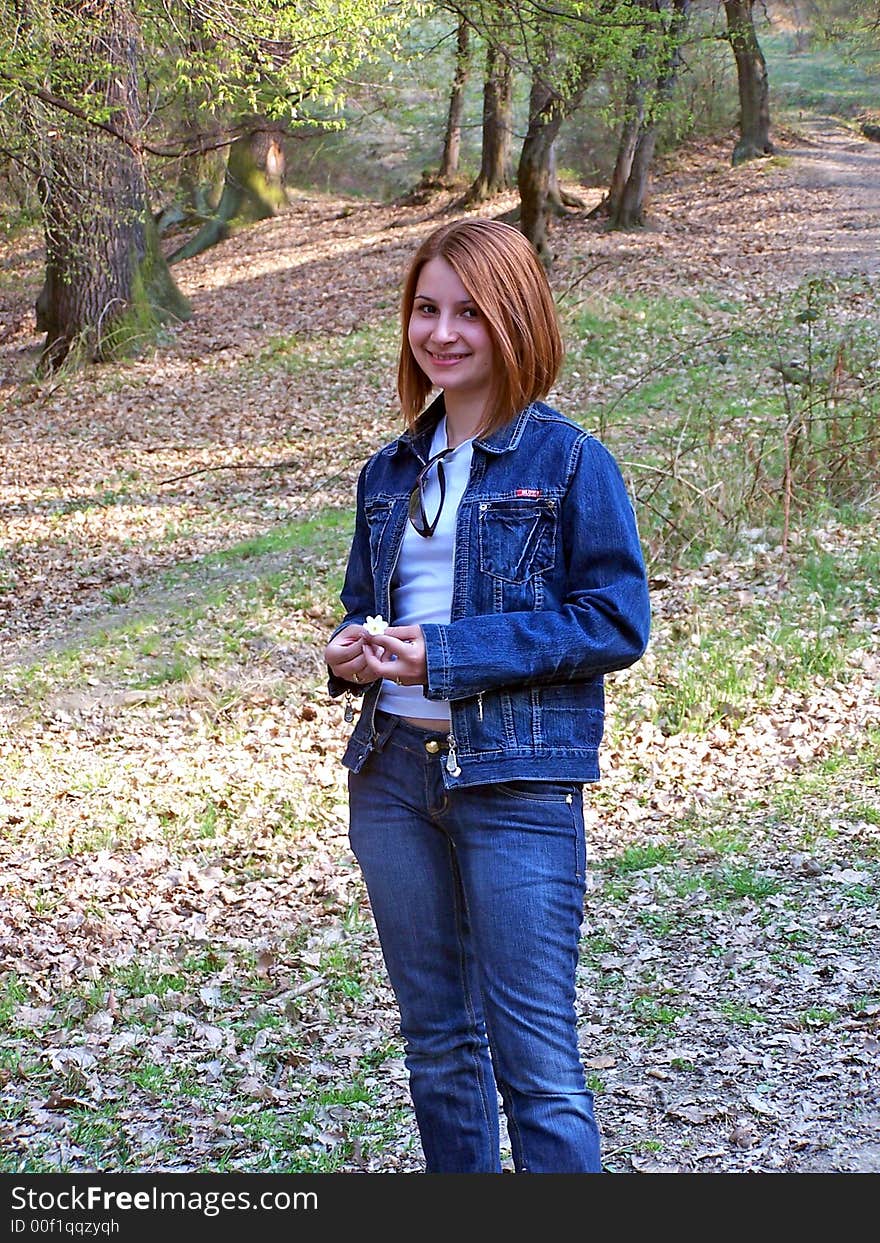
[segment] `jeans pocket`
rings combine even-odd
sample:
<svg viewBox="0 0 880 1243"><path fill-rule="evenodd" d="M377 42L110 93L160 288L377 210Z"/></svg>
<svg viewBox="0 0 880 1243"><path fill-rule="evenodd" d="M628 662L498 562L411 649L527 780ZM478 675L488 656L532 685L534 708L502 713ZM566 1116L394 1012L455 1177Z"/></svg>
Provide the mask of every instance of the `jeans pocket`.
<svg viewBox="0 0 880 1243"><path fill-rule="evenodd" d="M493 788L497 793L528 802L561 803L572 803L575 798L580 798L583 786L578 782L553 780L546 781L530 780L516 780L507 782L496 783Z"/></svg>

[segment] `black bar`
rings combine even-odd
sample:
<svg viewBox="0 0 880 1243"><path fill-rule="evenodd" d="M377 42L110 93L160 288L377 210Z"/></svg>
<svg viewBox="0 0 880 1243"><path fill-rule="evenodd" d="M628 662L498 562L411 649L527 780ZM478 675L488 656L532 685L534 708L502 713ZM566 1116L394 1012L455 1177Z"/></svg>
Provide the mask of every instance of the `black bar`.
<svg viewBox="0 0 880 1243"><path fill-rule="evenodd" d="M857 1174L816 1175L660 1174L619 1179L592 1175L514 1175L328 1174L324 1175L226 1174L121 1174L96 1172L85 1174L0 1174L0 1235L19 1240L84 1238L196 1243L202 1239L225 1239L231 1227L238 1243L325 1238L333 1228L386 1231L394 1241L401 1227L416 1238L442 1230L444 1243L464 1243L476 1234L481 1220L490 1226L490 1239L504 1226L519 1232L538 1230L531 1243L545 1243L570 1232L560 1228L574 1223L585 1238L594 1233L597 1210L624 1211L627 1235L643 1213L646 1229L665 1220L664 1208L694 1223L704 1211L716 1223L727 1207L744 1226L782 1197L787 1211L806 1212L813 1227L830 1212L854 1211L860 1186L876 1206L877 1180Z"/></svg>

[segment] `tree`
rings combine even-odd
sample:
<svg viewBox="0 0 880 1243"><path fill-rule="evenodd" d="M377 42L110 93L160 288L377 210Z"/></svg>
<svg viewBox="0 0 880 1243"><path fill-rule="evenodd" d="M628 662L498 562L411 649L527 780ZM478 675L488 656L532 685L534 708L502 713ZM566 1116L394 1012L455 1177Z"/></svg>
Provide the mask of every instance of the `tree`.
<svg viewBox="0 0 880 1243"><path fill-rule="evenodd" d="M389 43L406 13L402 3L392 10L379 0L230 0L222 7L208 0L140 0L136 7L132 0L0 0L0 16L13 36L0 48L0 80L31 121L24 161L42 188L47 277L38 305L38 322L47 331L44 360L51 368L72 354L87 361L104 359L149 343L169 317L184 318L190 311L172 279L158 245L149 196L148 161L183 157L249 134L232 159L233 168L244 168L270 130L268 124L242 125L242 116L276 122L277 133L289 119L338 124L331 114L339 104L342 80L351 67ZM229 115L237 118L230 133L209 140L192 132L194 117L207 134ZM176 126L185 98L185 136Z"/></svg>
<svg viewBox="0 0 880 1243"><path fill-rule="evenodd" d="M510 52L498 44L490 42L486 49L483 100L481 166L479 173L465 196L465 203L470 204L482 201L508 188L512 183L512 92L513 80Z"/></svg>
<svg viewBox="0 0 880 1243"><path fill-rule="evenodd" d="M222 193L215 211L211 213L197 234L175 250L168 258L169 265L194 256L227 238L241 226L274 216L285 204L284 181L286 159L284 149L285 126L278 122L268 122L262 118L254 117L243 122L243 132L230 144Z"/></svg>
<svg viewBox="0 0 880 1243"><path fill-rule="evenodd" d="M643 225L650 172L655 150L659 117L673 90L680 63L682 38L690 7L689 0L642 0L644 7L658 17L653 52L649 58L646 44L640 44L634 56L635 69L627 95L628 112L625 119L613 175L607 198L609 222L614 228L631 228ZM652 63L655 77L650 99L646 101L647 87L645 72L646 61Z"/></svg>
<svg viewBox="0 0 880 1243"><path fill-rule="evenodd" d="M553 197L551 189L555 176L554 155L555 143L564 118L576 109L595 70L592 62L588 58L581 63L576 81L566 88L559 76L553 74L553 56L549 49L544 66L534 74L530 90L529 121L518 164L517 180L521 204L520 229L532 243L545 266L550 267L551 257L547 236L548 215ZM555 189L560 203L562 198L557 185Z"/></svg>
<svg viewBox="0 0 880 1243"><path fill-rule="evenodd" d="M521 203L520 227L535 247L545 266L551 265L548 228L551 213L582 205L577 199L561 194L555 172L555 149L561 126L579 107L587 89L602 67L610 68L623 62L639 29L639 14L634 14L632 0L596 0L592 3L558 3L552 11L553 21L548 20L546 7L531 0L519 0L517 26L525 59L532 69L528 127L520 155L517 177Z"/></svg>
<svg viewBox="0 0 880 1243"><path fill-rule="evenodd" d="M584 209L586 205L582 199L568 191L563 189L559 180L557 150L557 143L555 139L551 145L548 157L548 173L547 200L554 212L559 215L565 215L568 208Z"/></svg>
<svg viewBox="0 0 880 1243"><path fill-rule="evenodd" d="M456 50L454 78L450 94L448 114L441 160L438 176L443 181L448 181L458 172L461 143L461 131L465 92L470 68L470 26L466 18L460 16L456 33Z"/></svg>
<svg viewBox="0 0 880 1243"><path fill-rule="evenodd" d="M770 139L769 89L766 62L758 40L753 17L754 0L724 0L727 23L727 34L736 62L740 110L739 121L740 136L732 155L732 164L737 165L748 160L773 154L774 148Z"/></svg>
<svg viewBox="0 0 880 1243"><path fill-rule="evenodd" d="M81 63L101 67L80 84L84 95L106 117L114 132L90 123L86 115L68 115L67 124L47 127L42 178L46 264L45 282L37 304L37 326L46 332L43 361L52 368L65 359L72 349L84 359L109 358L152 336L156 327L170 319L184 320L191 309L171 278L149 213L143 157L135 142L141 123L137 77L137 30L131 6L123 0L104 5L98 0L69 0L56 10L57 28L68 56L74 47Z"/></svg>

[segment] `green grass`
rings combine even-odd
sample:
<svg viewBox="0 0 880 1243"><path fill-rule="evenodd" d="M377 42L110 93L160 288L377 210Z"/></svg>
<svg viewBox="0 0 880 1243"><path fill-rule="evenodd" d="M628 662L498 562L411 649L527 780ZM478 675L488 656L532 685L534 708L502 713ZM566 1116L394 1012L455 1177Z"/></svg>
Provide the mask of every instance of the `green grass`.
<svg viewBox="0 0 880 1243"><path fill-rule="evenodd" d="M646 910L640 910L636 917L638 923L656 937L662 939L677 931L680 926L680 920L673 915L662 911Z"/></svg>
<svg viewBox="0 0 880 1243"><path fill-rule="evenodd" d="M780 821L797 825L802 848L811 850L827 846L838 839L845 830L857 827L868 829L854 840L855 857L873 861L880 859L880 834L870 831L880 826L880 730L868 728L862 736L854 740L847 739L805 772L789 777L774 790L771 802L772 812Z"/></svg>
<svg viewBox="0 0 880 1243"><path fill-rule="evenodd" d="M859 1016L865 1016L876 1015L880 1010L880 995L861 995L852 999L851 1006L853 1013Z"/></svg>
<svg viewBox="0 0 880 1243"><path fill-rule="evenodd" d="M847 119L861 115L868 109L875 106L880 90L880 73L876 51L840 43L823 46L818 39L811 40L805 52L795 52L793 34L773 34L762 33L760 39L767 66L774 112L776 116L796 122L802 112L818 112Z"/></svg>
<svg viewBox="0 0 880 1243"><path fill-rule="evenodd" d="M880 906L880 887L876 884L872 885L862 884L855 884L844 888L843 895L845 902L858 907Z"/></svg>
<svg viewBox="0 0 880 1243"><path fill-rule="evenodd" d="M645 995L633 997L630 1007L637 1029L649 1033L654 1033L675 1024L676 1020L688 1014L687 1008L672 1006L661 998Z"/></svg>
<svg viewBox="0 0 880 1243"><path fill-rule="evenodd" d="M384 378L384 371L395 366L400 337L396 314L388 314L367 328L342 336L322 337L289 335L271 338L250 365L261 371L283 371L294 376L319 372L334 373L341 367L362 367L366 373L371 369L376 370L377 387Z"/></svg>
<svg viewBox="0 0 880 1243"><path fill-rule="evenodd" d="M833 1009L820 1007L812 1007L802 1012L800 1016L801 1023L806 1028L818 1028L830 1026L837 1022L839 1015L837 1011Z"/></svg>
<svg viewBox="0 0 880 1243"><path fill-rule="evenodd" d="M24 982L16 974L12 973L2 982L2 992L0 992L0 1030L8 1028L12 1022L15 1010L20 1005L27 1003L29 994Z"/></svg>
<svg viewBox="0 0 880 1243"><path fill-rule="evenodd" d="M82 685L99 668L103 681L124 681L129 688L148 690L187 683L202 676L211 680L224 665L238 658L250 643L267 647L286 641L285 626L291 611L316 605L336 611L345 557L351 537L351 515L348 511L328 510L310 519L281 524L264 536L247 540L162 573L153 587L139 599L127 593L124 604L105 612L99 629L64 650L43 656L38 663L8 671L5 679L10 690L37 703L51 690ZM142 611L132 618L128 607L137 603Z"/></svg>
<svg viewBox="0 0 880 1243"><path fill-rule="evenodd" d="M718 901L725 902L732 899L752 898L759 901L780 892L784 886L777 878L761 873L757 868L747 865L736 867L726 867L707 878L706 885Z"/></svg>
<svg viewBox="0 0 880 1243"><path fill-rule="evenodd" d="M625 873L639 871L668 863L674 856L674 849L668 845L647 845L629 846L623 853L614 860L614 865L620 873Z"/></svg>
<svg viewBox="0 0 880 1243"><path fill-rule="evenodd" d="M753 1007L734 1001L722 1001L717 1008L719 1013L729 1022L737 1026L750 1027L767 1023L766 1017Z"/></svg>
<svg viewBox="0 0 880 1243"><path fill-rule="evenodd" d="M877 371L880 292L863 277L825 279L822 275L807 277L798 289L756 309L745 299L595 295L579 300L564 294L561 308L570 342L560 390L575 409L586 403L590 427L616 451L635 492L643 535L653 560L695 565L708 553L735 552L744 530L767 530L769 545L780 542L787 496L791 520L801 530L873 494L880 445L880 393L869 377ZM581 400L585 375L590 378L589 400ZM801 378L795 383L787 378L794 370Z"/></svg>

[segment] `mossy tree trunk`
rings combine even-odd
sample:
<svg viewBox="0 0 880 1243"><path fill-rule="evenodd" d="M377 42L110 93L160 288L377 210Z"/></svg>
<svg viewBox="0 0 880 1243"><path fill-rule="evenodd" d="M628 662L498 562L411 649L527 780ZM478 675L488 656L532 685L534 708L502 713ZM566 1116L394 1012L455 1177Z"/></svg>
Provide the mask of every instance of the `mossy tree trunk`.
<svg viewBox="0 0 880 1243"><path fill-rule="evenodd" d="M183 143L191 142L196 148L201 142L206 148L183 160L177 186L177 203L186 220L202 222L217 213L224 188L229 147L221 142L219 135L207 133L193 124L183 134Z"/></svg>
<svg viewBox="0 0 880 1243"><path fill-rule="evenodd" d="M103 100L121 139L79 120L64 118L48 130L47 161L41 178L46 256L45 282L36 306L38 328L46 333L43 351L43 367L52 370L72 354L80 361L98 361L134 352L152 343L161 324L188 318L191 309L171 277L160 250L149 207L143 163L135 143L141 123L137 81L137 43L135 23L128 3L73 0L65 9L87 29L91 55L102 65L102 79L90 82L90 90Z"/></svg>
<svg viewBox="0 0 880 1243"><path fill-rule="evenodd" d="M734 165L773 154L774 148L770 138L770 114L767 66L755 29L753 16L754 0L724 0L727 22L727 32L736 63L740 109L739 124L740 137L732 153L732 161Z"/></svg>
<svg viewBox="0 0 880 1243"><path fill-rule="evenodd" d="M534 74L530 90L528 129L521 149L517 172L517 182L520 199L520 229L531 242L545 267L549 268L552 260L548 239L548 223L551 210L563 211L566 206L583 206L580 200L564 195L558 184L555 157L556 140L565 117L576 109L595 71L592 63L583 63L576 78L564 95L553 83L553 49L548 49L546 62Z"/></svg>
<svg viewBox="0 0 880 1243"><path fill-rule="evenodd" d="M284 187L285 178L284 129L283 125L251 117L243 126L243 133L230 144L222 195L215 213L193 237L169 256L169 264L191 257L226 239L241 227L273 216L285 205L286 199Z"/></svg>

